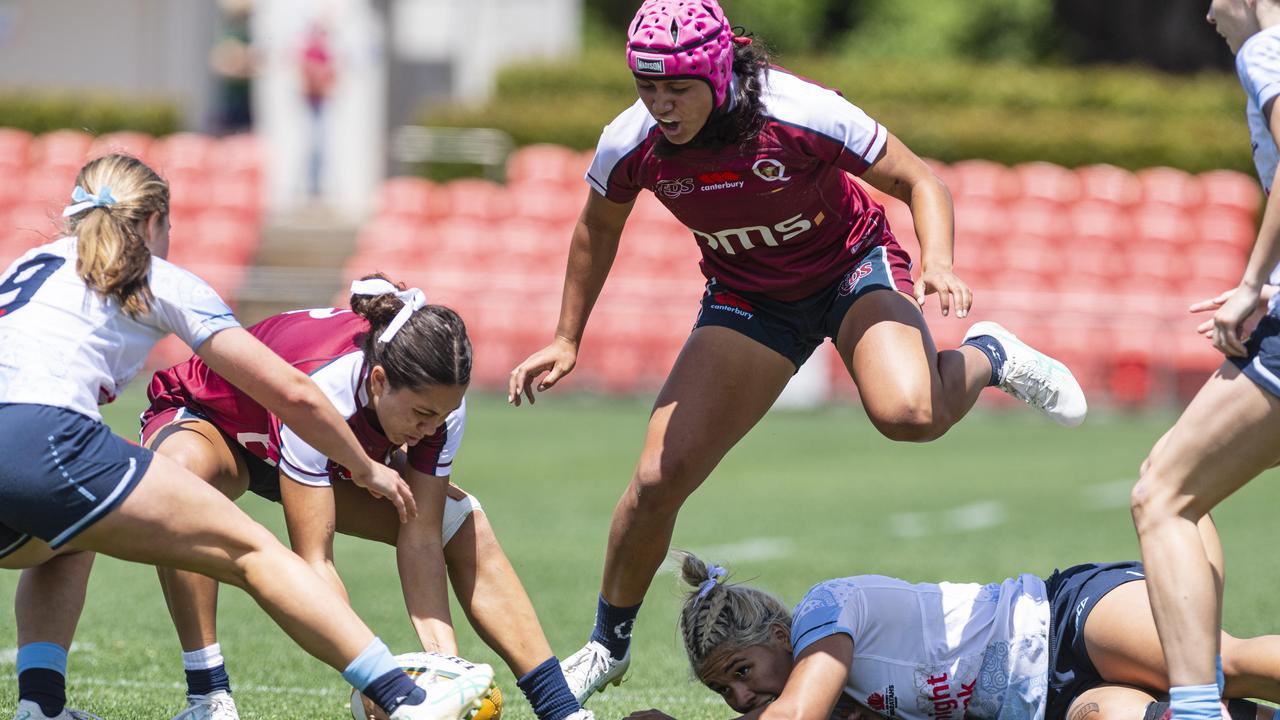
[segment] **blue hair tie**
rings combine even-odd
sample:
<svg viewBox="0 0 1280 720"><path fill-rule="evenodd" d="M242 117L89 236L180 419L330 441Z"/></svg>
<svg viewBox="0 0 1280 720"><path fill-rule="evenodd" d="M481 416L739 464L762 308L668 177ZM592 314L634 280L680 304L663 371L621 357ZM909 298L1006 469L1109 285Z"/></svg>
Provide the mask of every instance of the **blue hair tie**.
<svg viewBox="0 0 1280 720"><path fill-rule="evenodd" d="M716 585L721 583L726 578L728 574L727 570L723 567L712 564L707 571L708 577L700 584L696 599L700 600L704 598L713 590Z"/></svg>
<svg viewBox="0 0 1280 720"><path fill-rule="evenodd" d="M73 203L65 207L62 213L62 217L70 217L90 208L109 206L118 202L112 194L110 187L103 187L96 195L92 195L81 186L77 185L72 192L72 199Z"/></svg>

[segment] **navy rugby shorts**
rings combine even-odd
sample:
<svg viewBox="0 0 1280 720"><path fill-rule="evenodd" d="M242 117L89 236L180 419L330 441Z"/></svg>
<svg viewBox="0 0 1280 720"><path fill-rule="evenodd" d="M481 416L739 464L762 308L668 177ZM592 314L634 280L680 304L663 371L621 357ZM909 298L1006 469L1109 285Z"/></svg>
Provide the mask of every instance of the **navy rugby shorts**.
<svg viewBox="0 0 1280 720"><path fill-rule="evenodd" d="M874 290L896 290L911 295L914 285L910 274L911 262L908 254L895 243L872 247L856 259L851 269L838 281L811 296L792 302L780 301L759 293L741 291L725 286L714 279L708 281L694 328L713 326L725 327L747 336L786 357L798 369L827 338L835 339L846 315L857 299Z"/></svg>
<svg viewBox="0 0 1280 720"><path fill-rule="evenodd" d="M1277 315L1280 310L1274 310L1263 318L1245 343L1247 354L1244 358L1233 357L1227 358L1255 383L1275 396L1280 397L1280 319Z"/></svg>
<svg viewBox="0 0 1280 720"><path fill-rule="evenodd" d="M1124 562L1077 565L1054 573L1045 581L1050 604L1050 665L1045 720L1065 720L1072 700L1087 690L1105 682L1088 656L1084 636L1085 623L1094 606L1109 592L1126 583L1146 579L1141 562Z"/></svg>
<svg viewBox="0 0 1280 720"><path fill-rule="evenodd" d="M106 424L69 409L33 404L0 404L0 483L0 557L14 552L33 536L57 549L118 506L133 490L151 463L151 452L112 433Z"/></svg>

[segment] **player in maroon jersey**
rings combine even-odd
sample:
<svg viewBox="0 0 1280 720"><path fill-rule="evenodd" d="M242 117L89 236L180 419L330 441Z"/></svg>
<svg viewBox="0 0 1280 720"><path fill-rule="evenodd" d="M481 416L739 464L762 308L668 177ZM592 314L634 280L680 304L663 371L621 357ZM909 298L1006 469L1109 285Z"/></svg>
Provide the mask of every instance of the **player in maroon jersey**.
<svg viewBox="0 0 1280 720"><path fill-rule="evenodd" d="M551 387L573 369L588 317L609 270L636 194L647 188L694 233L707 283L695 326L656 400L638 467L614 514L595 629L586 648L566 661L566 674L581 700L626 670L631 626L654 573L666 553L678 510L724 455L768 410L800 365L828 338L834 341L874 426L895 441L929 441L942 435L970 410L981 390L991 384L1041 409L1063 425L1079 424L1087 411L1083 392L1069 371L993 322L976 323L959 349L937 351L920 309L927 295L937 294L943 313L966 317L972 300L968 286L952 272L953 206L947 187L899 140L838 93L769 65L766 51L746 37L737 37L715 0L645 0L629 29L627 56L640 99L605 128L586 179L592 189L573 234L559 323L553 341L513 369L508 390L511 404ZM920 277L912 283L910 258L895 239L882 210L853 176L910 205L921 248Z"/></svg>
<svg viewBox="0 0 1280 720"><path fill-rule="evenodd" d="M209 368L198 356L156 373L148 387L149 408L142 414L143 445L175 460L234 500L247 490L283 505L292 549L346 598L346 589L334 563L334 532L394 545L402 589L412 623L424 650L456 656L458 649L450 618L445 573L481 637L507 661L540 720L561 720L576 713L587 718L566 685L529 600L476 500L450 482L452 462L462 439L471 366L471 346L462 319L447 307L427 304L423 291L396 286L380 275L352 283L351 311L332 308L293 311L270 317L248 329L252 335L294 367L307 373L343 417L369 457L400 470L412 491L419 513L402 525L394 508L353 484L346 469L305 442L279 418ZM238 716L216 632L217 582L201 575L162 568L159 576L183 649L189 705L175 720L236 720Z"/></svg>

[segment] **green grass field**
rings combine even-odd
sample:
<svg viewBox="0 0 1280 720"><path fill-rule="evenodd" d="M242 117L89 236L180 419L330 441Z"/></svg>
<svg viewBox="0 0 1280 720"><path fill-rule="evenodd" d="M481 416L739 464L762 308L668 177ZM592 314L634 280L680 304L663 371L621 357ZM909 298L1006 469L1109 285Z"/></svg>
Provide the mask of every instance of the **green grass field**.
<svg viewBox="0 0 1280 720"><path fill-rule="evenodd" d="M1137 548L1127 509L1127 493L1146 450L1174 419L1169 415L1095 417L1077 430L1060 429L1030 412L976 413L938 442L922 446L897 445L880 438L857 407L836 407L812 413L775 412L751 433L685 507L676 532L675 544L730 565L737 580L753 580L793 604L816 580L871 571L916 580L990 581L1024 571L1042 574L1069 564L1136 557ZM611 511L633 468L648 410L647 403L552 394L533 407L513 409L495 397L472 397L467 434L453 479L480 498L532 598L553 647L562 657L578 649L590 630ZM100 558L71 660L69 690L72 704L111 719L169 718L183 702L180 652L152 569ZM244 718L347 718L345 689L339 676L301 652L240 591L224 590L220 611L220 637ZM678 590L674 574L658 575L638 621L630 680L590 703L599 718L617 718L634 709L657 707L681 718L724 718L732 713L690 678L675 628ZM1280 505L1274 474L1242 490L1217 513L1229 566L1225 625L1239 635L1278 629L1274 509ZM404 612L391 549L361 541L339 540L338 561L358 612L397 652L417 649ZM511 675L467 627L458 627L464 656L496 665L510 720L533 719ZM7 609L0 617L0 712L15 704L13 621ZM109 419L123 435L135 433L139 398L135 391L110 408ZM241 504L276 532L283 533L280 508L251 497ZM18 573L0 572L0 603L11 604Z"/></svg>

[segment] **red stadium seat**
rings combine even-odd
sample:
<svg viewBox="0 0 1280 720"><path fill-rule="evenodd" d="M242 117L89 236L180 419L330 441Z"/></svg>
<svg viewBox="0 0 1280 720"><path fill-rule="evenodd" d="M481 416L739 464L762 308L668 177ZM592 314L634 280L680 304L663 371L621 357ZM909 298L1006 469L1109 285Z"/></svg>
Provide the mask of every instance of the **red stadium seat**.
<svg viewBox="0 0 1280 720"><path fill-rule="evenodd" d="M446 196L449 216L472 218L488 221L508 216L511 212L511 204L504 186L489 181L477 179L460 179L449 182L441 187Z"/></svg>
<svg viewBox="0 0 1280 720"><path fill-rule="evenodd" d="M445 194L438 185L424 178L411 176L400 176L386 179L379 191L377 205L377 214L387 216L402 216L425 219L434 219L443 215L449 202Z"/></svg>
<svg viewBox="0 0 1280 720"><path fill-rule="evenodd" d="M152 149L153 167L168 180L172 174L184 171L203 172L211 168L218 155L218 140L211 136L197 133L181 132L157 139Z"/></svg>
<svg viewBox="0 0 1280 720"><path fill-rule="evenodd" d="M535 144L522 147L512 152L507 161L507 180L511 183L537 183L549 186L564 186L583 183L582 178L587 168L587 164L579 153L570 148L552 144Z"/></svg>
<svg viewBox="0 0 1280 720"><path fill-rule="evenodd" d="M122 131L98 136L92 142L88 150L88 157L97 157L113 153L122 153L133 156L145 163L149 164L149 153L153 143L153 139L150 135L136 132Z"/></svg>
<svg viewBox="0 0 1280 720"><path fill-rule="evenodd" d="M522 182L508 186L511 211L514 215L542 222L562 228L567 233L572 229L581 212L586 195L586 189L574 189L537 182Z"/></svg>
<svg viewBox="0 0 1280 720"><path fill-rule="evenodd" d="M1095 200L1125 206L1133 204L1142 199L1142 184L1133 172L1111 165L1101 164L1079 167L1075 171L1081 182L1082 199Z"/></svg>
<svg viewBox="0 0 1280 720"><path fill-rule="evenodd" d="M251 133L241 133L224 137L218 140L216 150L217 164L222 171L263 173L267 165L267 150L261 138Z"/></svg>
<svg viewBox="0 0 1280 720"><path fill-rule="evenodd" d="M1082 196L1082 185L1080 177L1070 169L1055 164L1044 162L1031 162L1018 165L1013 168L1019 182L1022 197L1061 203L1072 203Z"/></svg>
<svg viewBox="0 0 1280 720"><path fill-rule="evenodd" d="M954 184L952 190L956 196L963 199L980 198L995 200L1006 200L1017 196L1019 189L1018 176L1008 167L988 160L973 159L956 162L950 167Z"/></svg>
<svg viewBox="0 0 1280 720"><path fill-rule="evenodd" d="M9 128L0 128L0 168L4 168L6 176L14 170L24 170L29 163L29 151L33 141L32 135L24 130Z"/></svg>
<svg viewBox="0 0 1280 720"><path fill-rule="evenodd" d="M1142 189L1143 201L1147 203L1160 203L1190 208L1202 202L1202 191L1196 176L1175 168L1165 167L1154 167L1141 170L1136 173Z"/></svg>
<svg viewBox="0 0 1280 720"><path fill-rule="evenodd" d="M1024 234L1051 235L1062 235L1069 231L1069 215L1062 204L1045 200L1035 199L1026 199L1013 202L1008 207L1008 227L1015 237Z"/></svg>
<svg viewBox="0 0 1280 720"><path fill-rule="evenodd" d="M1004 205L982 198L966 198L955 202L957 240L968 237L999 237L1010 233L1009 219Z"/></svg>
<svg viewBox="0 0 1280 720"><path fill-rule="evenodd" d="M74 173L85 163L90 146L93 141L92 135L81 131L65 129L48 132L36 137L30 148L30 163L31 167L56 168L68 168Z"/></svg>
<svg viewBox="0 0 1280 720"><path fill-rule="evenodd" d="M1133 215L1135 232L1135 236L1143 241L1165 243L1171 252L1180 244L1194 242L1197 230L1193 217L1188 211L1188 206L1174 205L1155 202L1150 202L1139 206Z"/></svg>
<svg viewBox="0 0 1280 720"><path fill-rule="evenodd" d="M1221 206L1236 209L1249 216L1257 215L1263 201L1261 186L1255 177L1231 170L1217 170L1201 173L1198 177L1198 181L1203 192L1204 204L1212 206Z"/></svg>
<svg viewBox="0 0 1280 720"><path fill-rule="evenodd" d="M1119 205L1095 200L1088 200L1072 205L1067 212L1069 233L1073 243L1080 242L1101 241L1105 243L1129 239L1134 233L1131 214Z"/></svg>
<svg viewBox="0 0 1280 720"><path fill-rule="evenodd" d="M1195 244L1209 244L1246 252L1252 247L1257 235L1257 226L1253 216L1239 209L1222 206L1208 206L1199 210L1195 216L1196 238Z"/></svg>
<svg viewBox="0 0 1280 720"><path fill-rule="evenodd" d="M31 234L35 234L48 238L52 238L58 234L62 225L60 214L62 205L56 207L47 203L29 203L16 206L11 209L8 216L8 224L13 230Z"/></svg>

